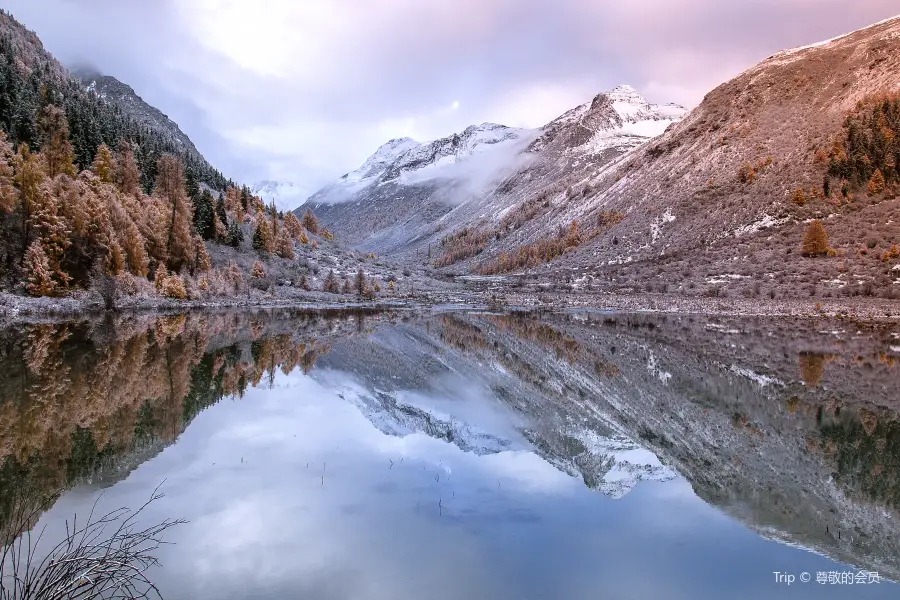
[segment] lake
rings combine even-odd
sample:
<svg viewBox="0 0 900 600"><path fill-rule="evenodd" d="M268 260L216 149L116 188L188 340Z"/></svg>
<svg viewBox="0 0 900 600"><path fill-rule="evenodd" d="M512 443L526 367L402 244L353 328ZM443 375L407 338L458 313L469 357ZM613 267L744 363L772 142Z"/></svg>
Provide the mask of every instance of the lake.
<svg viewBox="0 0 900 600"><path fill-rule="evenodd" d="M32 529L53 545L73 515L142 505L158 486L165 495L141 512L142 523L177 518L189 521L169 529L150 576L166 599L290 598L575 599L897 598L900 573L900 334L896 327L834 319L805 320L603 313L367 312L260 310L157 315L123 315L100 320L20 325L0 330L0 524L4 540L13 536L17 506L33 509Z"/></svg>

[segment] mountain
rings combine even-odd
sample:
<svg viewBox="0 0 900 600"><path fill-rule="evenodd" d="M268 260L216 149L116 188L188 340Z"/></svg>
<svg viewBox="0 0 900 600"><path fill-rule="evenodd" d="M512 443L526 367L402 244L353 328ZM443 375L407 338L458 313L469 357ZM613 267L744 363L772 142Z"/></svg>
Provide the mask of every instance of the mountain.
<svg viewBox="0 0 900 600"><path fill-rule="evenodd" d="M260 181L250 186L250 190L253 195L259 197L267 204L274 202L279 209L289 210L303 203L306 197L307 189L293 182L266 180Z"/></svg>
<svg viewBox="0 0 900 600"><path fill-rule="evenodd" d="M377 150L360 168L314 194L306 203L325 224L361 248L409 259L425 257L430 246L438 246L446 233L478 222L489 215L500 215L521 201L590 168L598 168L659 134L686 111L677 105L651 105L629 86L620 86L568 112L538 130L520 129L489 123L469 127L460 133L422 144L408 138L392 140Z"/></svg>
<svg viewBox="0 0 900 600"><path fill-rule="evenodd" d="M890 298L900 296L900 169L900 18L893 18L827 41L777 53L710 92L689 115L675 105L652 105L626 85L602 94L540 128L525 148L496 162L480 161L489 176L445 178L383 179L352 190L345 203L311 204L321 219L355 245L412 263L427 263L450 274L511 275L531 284L522 291L541 292L549 282L574 289L620 293L673 292L687 295L783 298L875 295Z"/></svg>
<svg viewBox="0 0 900 600"><path fill-rule="evenodd" d="M148 104L128 85L111 76L105 75L88 68L76 68L71 71L72 76L81 81L87 91L93 93L106 102L118 108L124 114L149 130L171 141L177 146L199 158L200 154L188 136L182 132L178 125L158 109Z"/></svg>
<svg viewBox="0 0 900 600"><path fill-rule="evenodd" d="M39 125L39 113L46 104L56 104L65 110L77 165L81 170L90 166L101 142L114 149L122 139L134 143L145 190L151 189L156 173L156 162L163 153L176 154L199 180L216 189L223 190L227 182L224 176L205 160L179 128L159 111L143 102L130 87L112 78L82 72L94 85L87 84L71 74L46 50L37 35L18 22L7 12L0 10L0 90L0 126L14 145L24 141L33 150L40 150L42 141Z"/></svg>

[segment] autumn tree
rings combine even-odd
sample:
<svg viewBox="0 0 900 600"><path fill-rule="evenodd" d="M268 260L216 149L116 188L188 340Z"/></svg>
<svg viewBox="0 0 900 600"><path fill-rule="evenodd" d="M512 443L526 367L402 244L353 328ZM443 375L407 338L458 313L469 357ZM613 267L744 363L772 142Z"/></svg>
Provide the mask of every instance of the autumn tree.
<svg viewBox="0 0 900 600"><path fill-rule="evenodd" d="M111 151L105 144L101 144L98 149L92 166L92 170L102 183L112 183L115 176L116 169Z"/></svg>
<svg viewBox="0 0 900 600"><path fill-rule="evenodd" d="M293 240L289 235L285 227L281 227L279 230L275 240L275 253L282 258L291 260L295 257L293 249Z"/></svg>
<svg viewBox="0 0 900 600"><path fill-rule="evenodd" d="M341 288L341 292L344 294L350 294L352 291L352 287L351 283L349 279L345 277Z"/></svg>
<svg viewBox="0 0 900 600"><path fill-rule="evenodd" d="M827 236L821 221L817 220L813 220L809 224L806 229L803 239L802 246L802 254L805 256L818 256L828 254L828 241Z"/></svg>
<svg viewBox="0 0 900 600"><path fill-rule="evenodd" d="M119 146L117 160L114 161L114 181L122 193L131 196L136 196L140 194L140 190L141 174L135 158L132 146L128 143L123 141Z"/></svg>
<svg viewBox="0 0 900 600"><path fill-rule="evenodd" d="M155 194L167 202L169 213L167 231L166 253L169 268L177 272L183 265L189 263L192 257L193 243L191 237L191 223L192 211L191 202L186 193L184 185L183 167L179 159L172 155L168 154L162 156L157 163L157 175L155 187Z"/></svg>
<svg viewBox="0 0 900 600"><path fill-rule="evenodd" d="M23 236L22 255L23 260L30 240L30 231L32 219L32 213L41 193L40 185L46 177L45 171L40 156L30 152L26 144L21 144L14 158L14 181L19 191Z"/></svg>
<svg viewBox="0 0 900 600"><path fill-rule="evenodd" d="M261 213L257 215L252 241L253 248L259 252L271 253L274 250L275 242L270 223Z"/></svg>
<svg viewBox="0 0 900 600"><path fill-rule="evenodd" d="M40 240L36 240L29 245L26 253L23 268L25 275L25 286L28 293L33 296L53 296L56 290L56 282L53 280L48 258L41 245Z"/></svg>
<svg viewBox="0 0 900 600"><path fill-rule="evenodd" d="M293 212L289 212L283 219L283 226L291 237L295 240L302 243L300 238L303 234L303 227Z"/></svg>
<svg viewBox="0 0 900 600"><path fill-rule="evenodd" d="M241 191L230 185L226 190L224 198L224 203L226 211L230 213L235 221L240 223L244 221L245 206L242 202L241 197Z"/></svg>
<svg viewBox="0 0 900 600"><path fill-rule="evenodd" d="M262 263L257 260L252 266L250 274L250 278L260 279L266 277L266 272L264 267Z"/></svg>
<svg viewBox="0 0 900 600"><path fill-rule="evenodd" d="M867 191L869 195L876 195L883 192L886 184L884 176L880 169L876 169L867 184Z"/></svg>
<svg viewBox="0 0 900 600"><path fill-rule="evenodd" d="M339 293L340 287L334 272L334 271L330 269L323 283L323 291L330 293Z"/></svg>
<svg viewBox="0 0 900 600"><path fill-rule="evenodd" d="M42 154L47 174L52 178L60 174L64 174L75 177L74 150L70 140L68 122L64 111L53 105L47 105L42 111L39 125L43 139Z"/></svg>
<svg viewBox="0 0 900 600"><path fill-rule="evenodd" d="M318 222L316 218L308 208L302 218L301 223L304 228L308 231L313 234L317 234L319 229Z"/></svg>

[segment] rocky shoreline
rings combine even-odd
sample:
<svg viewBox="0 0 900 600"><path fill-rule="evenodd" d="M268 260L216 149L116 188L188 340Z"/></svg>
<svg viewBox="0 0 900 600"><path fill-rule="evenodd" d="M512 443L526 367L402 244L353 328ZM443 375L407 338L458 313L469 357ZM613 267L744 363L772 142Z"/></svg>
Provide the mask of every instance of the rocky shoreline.
<svg viewBox="0 0 900 600"><path fill-rule="evenodd" d="M702 315L707 316L759 316L768 317L839 318L869 322L900 323L900 301L877 298L828 299L763 299L691 297L672 294L654 294L626 295L595 293L499 293L495 290L451 290L443 289L403 295L386 296L367 301L352 295L327 294L322 292L293 290L283 293L264 293L197 300L178 300L153 296L120 298L116 304L116 312L139 312L266 308L331 309L401 309L510 310L640 312ZM99 295L88 291L81 291L62 298L34 298L0 291L0 322L9 323L35 321L59 320L104 315L104 305Z"/></svg>

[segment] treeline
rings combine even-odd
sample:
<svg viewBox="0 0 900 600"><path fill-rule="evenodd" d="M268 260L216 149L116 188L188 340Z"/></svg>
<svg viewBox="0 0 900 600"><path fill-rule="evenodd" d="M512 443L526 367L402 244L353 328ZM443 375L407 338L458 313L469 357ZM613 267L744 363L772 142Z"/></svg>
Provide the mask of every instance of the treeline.
<svg viewBox="0 0 900 600"><path fill-rule="evenodd" d="M122 140L115 151L102 143L88 168L77 174L76 155L64 110L54 105L44 106L37 123L42 150L34 153L24 141L15 150L2 130L0 136L0 261L7 287L23 283L26 292L35 296L57 296L74 287L89 287L96 279L119 278L124 287L138 292L139 280L153 279L157 292L176 298L191 297L189 287L194 283L202 290L217 283L220 294L238 290L244 275L233 265L223 272L200 277L213 268L203 240L239 246L243 238L242 223L252 223L254 247L262 253L273 252L285 258L293 258L293 244L310 242L305 230L293 213L285 215L250 194L247 188L230 187L217 198L185 174L180 158L167 153L157 160L152 193L147 195L141 182L143 177L132 144ZM311 214L304 219L309 227L319 230Z"/></svg>
<svg viewBox="0 0 900 600"><path fill-rule="evenodd" d="M123 139L131 144L140 175L139 185L149 194L156 180L159 159L166 154L173 154L180 159L188 176L219 190L224 190L229 181L197 153L185 148L175 139L141 125L95 94L86 90L78 80L69 76L49 54L34 47L39 41L28 39L28 32L7 14L0 12L0 75L0 127L13 147L25 142L32 151L40 151L48 141L40 125L41 116L47 106L54 105L62 109L65 114L73 148L73 161L79 171L88 168L101 145L116 147Z"/></svg>

